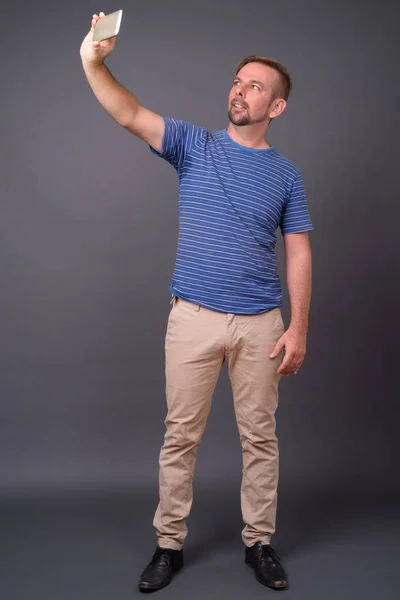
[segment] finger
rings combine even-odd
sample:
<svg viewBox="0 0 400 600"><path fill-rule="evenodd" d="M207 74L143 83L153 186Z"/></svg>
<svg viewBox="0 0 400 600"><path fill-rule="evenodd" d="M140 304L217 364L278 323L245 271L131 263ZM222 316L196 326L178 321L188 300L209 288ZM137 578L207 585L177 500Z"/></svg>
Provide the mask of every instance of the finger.
<svg viewBox="0 0 400 600"><path fill-rule="evenodd" d="M286 371L284 371L280 369L278 369L277 374L281 376L282 377L288 376L289 374L290 373L285 370Z"/></svg>
<svg viewBox="0 0 400 600"><path fill-rule="evenodd" d="M96 25L96 24L100 17L95 14L94 13L91 23L91 31L93 31Z"/></svg>
<svg viewBox="0 0 400 600"><path fill-rule="evenodd" d="M99 14L100 18L104 17L105 15L105 13L104 12L100 12Z"/></svg>
<svg viewBox="0 0 400 600"><path fill-rule="evenodd" d="M296 372L300 369L303 363L303 360L298 358L297 359L293 361L293 370Z"/></svg>
<svg viewBox="0 0 400 600"><path fill-rule="evenodd" d="M292 374L297 374L300 369L302 365L302 361L296 360L298 361L295 361L291 370Z"/></svg>
<svg viewBox="0 0 400 600"><path fill-rule="evenodd" d="M278 370L278 374L283 375L285 376L290 374L294 369L293 357L289 355L286 355L280 366Z"/></svg>
<svg viewBox="0 0 400 600"><path fill-rule="evenodd" d="M283 377L286 377L291 375L295 373L294 372L290 370L286 370L283 372L279 372L279 370L278 369L278 374Z"/></svg>
<svg viewBox="0 0 400 600"><path fill-rule="evenodd" d="M116 36L113 36L113 37L105 39L106 40L101 40L101 46L105 48L106 48L111 45L116 38Z"/></svg>
<svg viewBox="0 0 400 600"><path fill-rule="evenodd" d="M290 375L297 375L298 371L299 373L300 367L302 365L294 365L290 370L289 376Z"/></svg>
<svg viewBox="0 0 400 600"><path fill-rule="evenodd" d="M271 354L270 353L270 358L274 358L279 355L279 354L282 350L284 346L284 342L282 342L279 340L275 346Z"/></svg>
<svg viewBox="0 0 400 600"><path fill-rule="evenodd" d="M284 360L278 369L277 372L279 375L284 376L288 374L288 363Z"/></svg>

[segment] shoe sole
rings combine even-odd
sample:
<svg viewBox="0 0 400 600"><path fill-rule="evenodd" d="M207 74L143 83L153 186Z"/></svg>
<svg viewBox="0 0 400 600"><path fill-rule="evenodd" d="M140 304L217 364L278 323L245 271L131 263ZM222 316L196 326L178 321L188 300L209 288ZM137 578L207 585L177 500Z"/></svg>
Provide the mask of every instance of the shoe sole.
<svg viewBox="0 0 400 600"><path fill-rule="evenodd" d="M149 585L145 583L140 582L138 585L138 588L141 592L148 593L154 592L167 586L170 582L167 583L161 586L155 587Z"/></svg>
<svg viewBox="0 0 400 600"><path fill-rule="evenodd" d="M255 575L257 581L262 584L276 590L284 590L288 588L288 584L287 582L282 585L276 585L267 583L259 578ZM245 559L245 563L253 569L255 569L254 568L253 564L249 561Z"/></svg>

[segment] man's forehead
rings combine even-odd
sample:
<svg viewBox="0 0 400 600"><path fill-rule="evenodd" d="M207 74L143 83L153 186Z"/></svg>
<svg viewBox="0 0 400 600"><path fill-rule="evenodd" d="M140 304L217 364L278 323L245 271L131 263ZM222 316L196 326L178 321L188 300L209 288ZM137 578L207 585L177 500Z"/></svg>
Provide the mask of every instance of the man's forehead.
<svg viewBox="0 0 400 600"><path fill-rule="evenodd" d="M238 78L249 80L258 80L268 86L274 83L277 75L276 71L272 68L265 64L261 63L248 63L241 69L237 75Z"/></svg>

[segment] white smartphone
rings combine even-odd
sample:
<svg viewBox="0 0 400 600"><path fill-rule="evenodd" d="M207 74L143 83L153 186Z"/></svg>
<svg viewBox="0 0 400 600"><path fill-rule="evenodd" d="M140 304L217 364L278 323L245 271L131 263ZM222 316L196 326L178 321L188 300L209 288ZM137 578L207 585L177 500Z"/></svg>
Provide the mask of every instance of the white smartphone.
<svg viewBox="0 0 400 600"><path fill-rule="evenodd" d="M102 41L110 38L115 36L119 33L123 10L118 10L103 17L98 20L95 27L93 34L93 41Z"/></svg>

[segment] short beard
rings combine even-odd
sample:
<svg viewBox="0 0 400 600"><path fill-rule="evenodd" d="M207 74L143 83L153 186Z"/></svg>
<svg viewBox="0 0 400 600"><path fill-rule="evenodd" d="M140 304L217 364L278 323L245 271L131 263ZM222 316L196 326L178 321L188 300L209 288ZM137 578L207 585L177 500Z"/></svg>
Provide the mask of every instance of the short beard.
<svg viewBox="0 0 400 600"><path fill-rule="evenodd" d="M239 126L244 126L253 124L254 121L251 118L246 108L246 112L243 114L234 115L232 110L229 110L228 115L229 119L234 125Z"/></svg>
<svg viewBox="0 0 400 600"><path fill-rule="evenodd" d="M237 126L243 126L252 125L258 123L264 122L268 116L269 106L262 118L258 119L252 119L249 113L247 108L246 113L242 114L235 115L231 108L228 113L228 117L231 122L232 123ZM270 118L269 120L268 122L270 122Z"/></svg>

